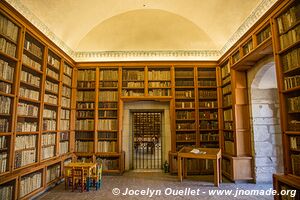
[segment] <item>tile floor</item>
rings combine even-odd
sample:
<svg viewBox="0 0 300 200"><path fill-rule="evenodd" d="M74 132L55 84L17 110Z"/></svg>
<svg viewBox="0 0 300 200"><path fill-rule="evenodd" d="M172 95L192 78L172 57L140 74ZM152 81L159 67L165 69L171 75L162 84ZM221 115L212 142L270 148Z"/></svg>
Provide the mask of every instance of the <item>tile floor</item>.
<svg viewBox="0 0 300 200"><path fill-rule="evenodd" d="M121 176L103 176L103 185L101 189L97 191L93 190L89 192L82 193L78 191L73 192L64 190L64 183L62 183L50 190L37 197L36 199L43 200L73 200L77 199L84 200L96 200L101 199L105 200L114 199L130 200L157 199L199 199L203 200L210 199L215 200L220 199L224 200L229 199L246 200L250 199L259 200L269 200L273 199L273 195L237 195L235 198L235 192L250 192L250 190L256 190L260 192L265 191L270 191L272 188L272 184L263 184L241 183L236 184L224 180L219 188L214 187L212 180L213 176L190 176L182 182L177 181L177 176L163 173L161 172L143 172L129 171L131 172L126 172ZM209 190L214 191L218 190L219 191L232 190L232 195L209 195ZM131 192L144 190L145 195L123 195L127 189ZM120 191L121 194L117 195L112 195L113 188L115 193L116 192ZM178 194L179 191L183 192L183 196Z"/></svg>

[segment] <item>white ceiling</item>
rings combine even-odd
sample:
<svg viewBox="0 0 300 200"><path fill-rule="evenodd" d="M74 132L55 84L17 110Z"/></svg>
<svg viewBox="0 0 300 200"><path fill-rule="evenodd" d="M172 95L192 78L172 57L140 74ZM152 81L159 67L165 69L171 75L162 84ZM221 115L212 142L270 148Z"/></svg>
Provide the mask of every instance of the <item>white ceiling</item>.
<svg viewBox="0 0 300 200"><path fill-rule="evenodd" d="M230 40L245 21L253 12L259 6L265 2L273 2L277 0L6 0L10 3L17 2L24 7L14 5L17 10L27 8L25 14L32 13L31 20L35 17L60 40L68 47L75 52L124 51L156 51L177 50L190 51L213 50L220 51Z"/></svg>

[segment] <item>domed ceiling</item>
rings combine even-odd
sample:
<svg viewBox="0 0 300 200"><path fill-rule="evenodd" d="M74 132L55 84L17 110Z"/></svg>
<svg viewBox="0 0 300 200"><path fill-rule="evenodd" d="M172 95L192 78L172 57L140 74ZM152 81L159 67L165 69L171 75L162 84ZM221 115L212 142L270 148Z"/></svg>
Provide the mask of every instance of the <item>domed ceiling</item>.
<svg viewBox="0 0 300 200"><path fill-rule="evenodd" d="M77 61L125 60L147 60L147 56L156 60L174 59L179 60L216 60L252 25L273 5L276 0L151 0L38 0L6 0L53 41Z"/></svg>

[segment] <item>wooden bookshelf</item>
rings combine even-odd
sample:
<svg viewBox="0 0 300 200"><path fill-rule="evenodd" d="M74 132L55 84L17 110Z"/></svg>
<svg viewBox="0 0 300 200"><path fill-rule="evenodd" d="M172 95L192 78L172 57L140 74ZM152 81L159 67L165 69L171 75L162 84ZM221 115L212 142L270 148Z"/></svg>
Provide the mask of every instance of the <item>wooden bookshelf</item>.
<svg viewBox="0 0 300 200"><path fill-rule="evenodd" d="M300 27L299 23L300 19L297 15L300 11L300 6L299 1L285 1L285 5L272 19L274 39L273 40L275 52L275 56L280 104L281 129L283 133L284 175L276 175L273 177L274 181L274 188L278 191L288 188L296 188L299 194L299 187L300 175L300 116L300 98L299 94L300 88L300 60L299 56L300 50L300 42L299 31ZM278 197L277 199L284 199L283 195ZM299 195L293 199L299 198Z"/></svg>

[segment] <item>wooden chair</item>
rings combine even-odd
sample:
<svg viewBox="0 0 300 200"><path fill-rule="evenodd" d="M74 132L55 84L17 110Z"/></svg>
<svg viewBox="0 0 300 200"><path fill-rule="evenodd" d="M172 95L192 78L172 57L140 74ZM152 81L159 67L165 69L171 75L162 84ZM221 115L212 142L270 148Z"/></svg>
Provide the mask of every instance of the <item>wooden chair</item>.
<svg viewBox="0 0 300 200"><path fill-rule="evenodd" d="M83 192L87 185L88 174L87 170L86 170L82 167L80 168L73 168L72 171L72 191L74 191L79 186L81 188L81 192Z"/></svg>
<svg viewBox="0 0 300 200"><path fill-rule="evenodd" d="M94 168L89 178L88 185L88 190L90 186L96 187L95 188L96 190L100 189L102 184L102 164L98 165L97 166L95 169Z"/></svg>

